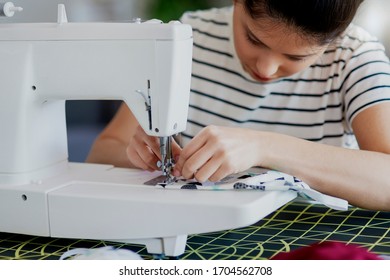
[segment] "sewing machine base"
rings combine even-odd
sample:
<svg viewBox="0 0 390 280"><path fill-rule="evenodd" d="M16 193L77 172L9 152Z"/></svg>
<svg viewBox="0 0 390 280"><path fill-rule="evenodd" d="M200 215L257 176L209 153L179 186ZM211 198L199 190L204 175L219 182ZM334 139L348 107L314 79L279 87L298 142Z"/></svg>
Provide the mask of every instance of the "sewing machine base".
<svg viewBox="0 0 390 280"><path fill-rule="evenodd" d="M164 254L168 256L178 256L184 252L188 234L205 233L247 226L256 222L296 197L296 192L282 192L241 191L171 190L142 184L159 174L140 170L117 168L111 166L81 163L68 163L65 173L43 180L37 180L29 184L21 185L10 185L0 184L0 231L41 236L65 238L105 240L146 245L147 251L152 254Z"/></svg>

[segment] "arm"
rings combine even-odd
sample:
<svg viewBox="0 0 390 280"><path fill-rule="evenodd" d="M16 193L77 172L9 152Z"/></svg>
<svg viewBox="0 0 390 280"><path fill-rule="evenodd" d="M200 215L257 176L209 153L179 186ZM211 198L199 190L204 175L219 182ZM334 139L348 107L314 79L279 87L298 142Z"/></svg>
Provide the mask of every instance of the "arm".
<svg viewBox="0 0 390 280"><path fill-rule="evenodd" d="M140 168L146 170L153 171L158 170L157 161L161 158L159 142L158 138L149 136L145 133L134 116L126 105L122 104L115 116L102 132L97 138L94 143L86 160L87 162L96 163L111 164L118 167L123 167ZM175 157L182 150L177 143L173 141L172 146L172 151Z"/></svg>
<svg viewBox="0 0 390 280"><path fill-rule="evenodd" d="M356 117L353 123L354 131L360 146L360 150L354 150L318 144L295 139L270 141L270 145L275 145L276 150L270 148L270 151L277 151L277 154L268 155L270 167L293 174L305 181L314 188L321 192L346 199L353 205L368 209L385 210L390 210L390 128L386 121L390 116L390 102L366 109ZM287 155L286 159L281 158L283 154Z"/></svg>
<svg viewBox="0 0 390 280"><path fill-rule="evenodd" d="M126 105L122 104L115 116L107 126L97 138L94 143L88 156L86 161L92 163L98 163L111 164L118 167L124 167L139 168L151 171L157 170L157 162L160 156L158 140L157 138L148 136L143 130L134 116Z"/></svg>
<svg viewBox="0 0 390 280"><path fill-rule="evenodd" d="M207 127L196 136L183 150L175 171L176 175L181 174L187 178L195 177L198 181L204 181L208 179L215 181L235 172L242 171L252 166L261 166L291 174L303 180L314 188L321 192L348 200L353 205L369 209L390 210L390 127L386 122L390 117L390 103L384 103L364 110L355 118L353 125L361 150L353 150L315 143L281 134L235 128ZM242 139L247 139L242 146Z"/></svg>
<svg viewBox="0 0 390 280"><path fill-rule="evenodd" d="M132 135L134 135L138 123L135 118L126 105L122 104L114 117L101 133L99 135L94 142L86 160L87 162L94 163L112 164L121 167L134 167L127 157L126 148Z"/></svg>

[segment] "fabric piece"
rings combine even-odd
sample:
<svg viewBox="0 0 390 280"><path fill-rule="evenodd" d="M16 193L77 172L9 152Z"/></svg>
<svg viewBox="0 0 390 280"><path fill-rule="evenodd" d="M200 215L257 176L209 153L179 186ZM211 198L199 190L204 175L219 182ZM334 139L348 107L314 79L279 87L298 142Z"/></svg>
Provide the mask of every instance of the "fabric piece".
<svg viewBox="0 0 390 280"><path fill-rule="evenodd" d="M141 256L134 252L126 249L116 249L111 246L105 246L105 247L89 249L85 248L78 248L72 249L64 253L60 258L60 260L68 260L66 259L73 260L142 260Z"/></svg>
<svg viewBox="0 0 390 280"><path fill-rule="evenodd" d="M157 183L157 186L169 189L181 189L204 190L242 190L265 191L291 191L296 192L303 198L316 201L336 210L348 210L348 203L346 200L327 195L319 192L309 187L309 185L297 178L288 174L271 170L269 170L259 174L245 172L229 176L218 182L209 182L201 183L194 180L186 180L182 178L176 178L173 183L169 184L161 183Z"/></svg>
<svg viewBox="0 0 390 280"><path fill-rule="evenodd" d="M370 252L364 248L356 245L350 244L346 244L341 242L333 241L325 241L323 242L315 243L309 246L300 248L289 252L283 252L278 254L270 259L275 260L381 260L382 258L375 254Z"/></svg>

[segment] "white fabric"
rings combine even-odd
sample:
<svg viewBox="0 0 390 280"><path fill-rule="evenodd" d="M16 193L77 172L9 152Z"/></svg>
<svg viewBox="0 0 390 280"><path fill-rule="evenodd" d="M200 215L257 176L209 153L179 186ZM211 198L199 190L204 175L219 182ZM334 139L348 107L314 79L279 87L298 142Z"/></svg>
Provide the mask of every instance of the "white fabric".
<svg viewBox="0 0 390 280"><path fill-rule="evenodd" d="M68 260L66 259L73 260L142 260L142 257L138 254L130 250L126 249L116 249L111 246L104 246L106 247L94 248L90 249L86 248L78 248L72 249L68 251L61 255L60 260Z"/></svg>

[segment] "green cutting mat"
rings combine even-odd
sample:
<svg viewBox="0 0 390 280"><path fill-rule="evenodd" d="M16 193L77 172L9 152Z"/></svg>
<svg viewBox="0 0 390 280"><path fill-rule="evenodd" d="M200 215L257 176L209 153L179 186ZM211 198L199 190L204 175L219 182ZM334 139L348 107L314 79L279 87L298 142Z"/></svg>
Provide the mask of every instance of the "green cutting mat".
<svg viewBox="0 0 390 280"><path fill-rule="evenodd" d="M268 259L278 253L288 251L320 241L330 240L335 241L340 241L365 247L370 251L382 255L390 255L390 212L384 212L370 211L354 208L347 211L336 211L320 205L310 204L303 202L293 202L286 205L254 225L243 228L206 234L191 235L188 239L185 253L178 259L212 259L216 260L225 259ZM138 253L145 259L157 258L147 253L144 246L100 241L63 239L12 234L0 233L0 259L58 259L65 252L74 248L95 248L109 245L132 250Z"/></svg>

